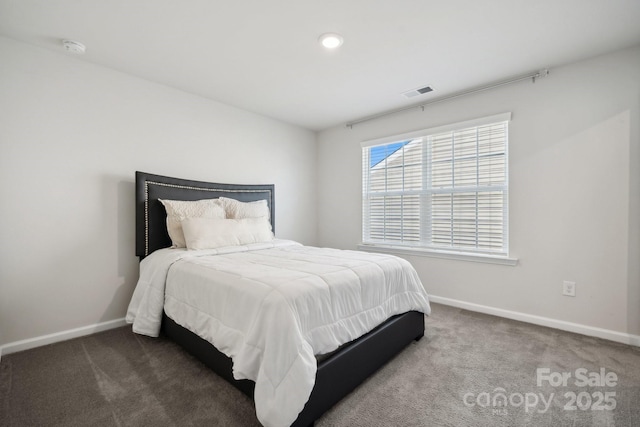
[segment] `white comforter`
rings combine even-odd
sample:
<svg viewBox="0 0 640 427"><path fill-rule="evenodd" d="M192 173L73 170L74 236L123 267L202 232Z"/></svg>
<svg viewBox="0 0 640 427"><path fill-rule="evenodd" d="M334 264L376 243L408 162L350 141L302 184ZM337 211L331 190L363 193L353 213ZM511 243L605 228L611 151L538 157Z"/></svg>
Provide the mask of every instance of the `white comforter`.
<svg viewBox="0 0 640 427"><path fill-rule="evenodd" d="M393 256L304 246L291 241L275 240L271 242L216 250L190 251L182 249L165 249L154 252L140 263L140 278L128 309L126 321L133 324L133 332L158 337L163 308L174 321L209 341L234 361L234 378L255 380L255 399L257 418L267 427L289 426L296 419L309 397L314 385L317 364L314 355L326 353L368 332L391 316L412 310L430 313L428 298L415 270L407 261Z"/></svg>

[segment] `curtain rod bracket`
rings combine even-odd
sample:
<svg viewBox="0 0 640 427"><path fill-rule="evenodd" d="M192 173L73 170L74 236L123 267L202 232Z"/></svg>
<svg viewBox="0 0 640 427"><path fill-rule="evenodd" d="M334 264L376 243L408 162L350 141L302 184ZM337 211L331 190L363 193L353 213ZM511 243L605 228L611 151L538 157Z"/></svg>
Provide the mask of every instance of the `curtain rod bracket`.
<svg viewBox="0 0 640 427"><path fill-rule="evenodd" d="M549 71L548 69L544 69L542 70L541 70L532 76L532 83L536 83L536 80L539 78L545 77L549 75Z"/></svg>

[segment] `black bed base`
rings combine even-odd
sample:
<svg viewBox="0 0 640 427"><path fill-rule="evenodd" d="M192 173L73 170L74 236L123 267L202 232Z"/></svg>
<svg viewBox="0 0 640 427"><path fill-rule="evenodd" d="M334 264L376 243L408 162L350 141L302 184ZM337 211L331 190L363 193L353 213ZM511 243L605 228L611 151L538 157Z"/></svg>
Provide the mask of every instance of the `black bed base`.
<svg viewBox="0 0 640 427"><path fill-rule="evenodd" d="M378 369L406 347L410 342L419 340L424 334L424 313L412 311L391 318L370 332L356 340L341 347L340 349L318 363L315 386L307 403L292 427L311 426L320 416L353 390ZM253 397L255 382L248 380L237 380L232 377L232 360L219 351L207 341L179 325L167 316L163 315L162 329L164 334L184 348L187 352L194 356L248 396Z"/></svg>

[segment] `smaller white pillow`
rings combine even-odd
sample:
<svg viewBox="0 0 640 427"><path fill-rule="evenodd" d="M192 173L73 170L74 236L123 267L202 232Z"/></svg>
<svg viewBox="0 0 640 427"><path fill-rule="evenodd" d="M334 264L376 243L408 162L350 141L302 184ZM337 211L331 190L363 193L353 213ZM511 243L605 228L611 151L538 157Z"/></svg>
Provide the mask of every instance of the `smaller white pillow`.
<svg viewBox="0 0 640 427"><path fill-rule="evenodd" d="M158 199L164 206L167 213L167 231L175 248L182 248L186 247L186 243L181 224L181 221L187 218L196 217L216 218L225 219L225 210L222 203L219 199L206 199L195 201L186 201L168 200Z"/></svg>
<svg viewBox="0 0 640 427"><path fill-rule="evenodd" d="M220 197L220 200L225 208L226 218L231 219L256 218L263 218L270 219L270 213L267 201L265 200L260 200L252 202L241 202L235 199Z"/></svg>
<svg viewBox="0 0 640 427"><path fill-rule="evenodd" d="M252 243L265 242L273 240L274 236L272 231L270 222L265 218L223 219L198 217L183 219L182 226L186 242L186 247L191 250L210 249L223 247L244 245Z"/></svg>

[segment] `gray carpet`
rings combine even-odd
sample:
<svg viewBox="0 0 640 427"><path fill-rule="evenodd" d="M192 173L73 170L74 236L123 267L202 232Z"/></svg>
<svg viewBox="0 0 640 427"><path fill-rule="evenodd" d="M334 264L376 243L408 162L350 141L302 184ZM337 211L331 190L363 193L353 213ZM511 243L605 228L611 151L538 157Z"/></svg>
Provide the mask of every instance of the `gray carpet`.
<svg viewBox="0 0 640 427"><path fill-rule="evenodd" d="M633 347L434 304L432 317L428 317L425 336L420 342L414 343L316 422L317 427L340 426L388 427L397 426L640 426L640 349ZM126 327L2 357L0 364L0 426L259 426L250 400L172 343L163 338L155 339L135 335ZM599 380L601 369L610 372L608 386L582 385L575 371L582 368L595 380ZM565 384L552 387L547 380L537 386L537 368L548 368L548 378L554 380L564 372L571 373ZM498 398L501 391L507 397L506 404Z"/></svg>

